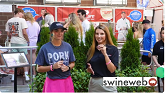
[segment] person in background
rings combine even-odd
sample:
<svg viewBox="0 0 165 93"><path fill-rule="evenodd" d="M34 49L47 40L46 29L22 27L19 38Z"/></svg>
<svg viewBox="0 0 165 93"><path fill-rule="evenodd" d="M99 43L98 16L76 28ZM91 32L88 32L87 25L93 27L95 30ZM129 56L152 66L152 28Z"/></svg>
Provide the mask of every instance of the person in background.
<svg viewBox="0 0 165 93"><path fill-rule="evenodd" d="M42 27L48 27L54 22L54 18L52 14L48 13L45 13L44 16L45 20L44 18L45 23L41 26L41 30L42 30ZM39 32L37 44L38 43L41 41L40 37L40 33ZM40 32L41 32L42 31L40 31Z"/></svg>
<svg viewBox="0 0 165 93"><path fill-rule="evenodd" d="M42 9L41 12L41 17L40 17L36 20L41 28L42 25L42 21L44 18L45 13L47 13L46 9Z"/></svg>
<svg viewBox="0 0 165 93"><path fill-rule="evenodd" d="M150 21L148 20L143 20L142 25L143 23L143 27L146 31L143 38L143 50L146 50L152 52L151 50L152 50L156 42L156 36L155 32L150 26ZM142 59L142 64L145 65L149 65L151 62L151 53L143 52Z"/></svg>
<svg viewBox="0 0 165 93"><path fill-rule="evenodd" d="M159 67L163 65L164 65L164 27L162 27L160 33L159 33L161 38L162 39L157 42L156 43L154 46L152 56L153 60L157 67ZM163 92L164 90L164 78L162 78L163 86Z"/></svg>
<svg viewBox="0 0 165 93"><path fill-rule="evenodd" d="M40 30L40 26L38 24L35 20L30 12L26 12L28 13L25 13L25 19L27 23L28 27L26 30L26 31L28 35L29 41L30 41L29 46L37 46L37 41ZM34 65L36 58L36 51L35 47L32 51L32 62ZM33 79L35 77L36 73L35 66L33 66ZM28 52L27 57L30 62L30 50L28 50Z"/></svg>
<svg viewBox="0 0 165 93"><path fill-rule="evenodd" d="M141 23L137 22L135 22L134 25L134 30L135 30L134 34L134 38L136 38L140 41L138 42L141 43L143 39L143 25Z"/></svg>
<svg viewBox="0 0 165 93"><path fill-rule="evenodd" d="M108 92L117 93L117 89L116 86L103 86L103 77L115 77L115 71L118 67L118 61L119 55L117 47L115 47L112 41L109 30L108 29L105 25L101 24L100 25L96 27L94 32L93 41L91 46L89 50L88 49L87 58L87 72L91 73L91 77L89 83L89 92Z"/></svg>
<svg viewBox="0 0 165 93"><path fill-rule="evenodd" d="M5 66L4 68L0 68L0 74L14 74L14 71L11 69L7 69ZM1 50L0 51L0 65L5 65L5 64L2 58L1 53L5 53Z"/></svg>
<svg viewBox="0 0 165 93"><path fill-rule="evenodd" d="M24 16L24 11L22 9L18 8L16 8L14 12L14 17L8 20L6 24L5 31L6 31L8 36L10 40L12 48L13 46L17 47L17 46L21 47L26 46L30 43L26 30L28 27L27 23L26 23L25 19L21 18ZM27 56L28 52L27 54L27 49L12 49L12 52L24 52ZM29 81L28 71L28 67L24 67L25 80L28 81ZM14 75L12 75L12 79L10 80L14 81Z"/></svg>
<svg viewBox="0 0 165 93"><path fill-rule="evenodd" d="M68 18L68 22L63 26L67 28L68 27L70 26L68 25L73 25L73 28L74 26L77 32L78 32L79 42L80 42L82 38L83 41L83 30L80 19L78 17L75 13L70 13ZM84 41L84 43L85 43L85 42Z"/></svg>
<svg viewBox="0 0 165 93"><path fill-rule="evenodd" d="M83 40L84 44L85 42L86 30L87 32L90 28L90 22L87 20L86 15L86 11L82 9L80 9L77 11L79 19L82 21L83 35Z"/></svg>
<svg viewBox="0 0 165 93"><path fill-rule="evenodd" d="M48 27L54 22L54 18L52 14L48 13L45 13L44 16L45 20L44 18L45 22L45 24L41 26L44 27Z"/></svg>
<svg viewBox="0 0 165 93"><path fill-rule="evenodd" d="M162 25L162 26L159 31L158 36L158 40L161 40L162 39L159 33L161 32L161 28L164 27L164 20L161 21Z"/></svg>
<svg viewBox="0 0 165 93"><path fill-rule="evenodd" d="M50 26L50 32L52 35L52 39L51 41L47 43L42 46L39 52L35 63L37 64L37 71L40 72L46 72L46 78L43 89L43 92L74 92L74 88L71 76L71 72L70 71L75 65L75 57L72 48L70 44L63 41L62 39L64 34L64 30L66 30L60 22L53 22Z"/></svg>
<svg viewBox="0 0 165 93"><path fill-rule="evenodd" d="M126 13L123 11L121 14L121 16L122 18L118 20L116 26L116 30L118 30L118 41L125 41L126 40L126 36L128 32L128 29L130 29L130 23L128 19L126 17Z"/></svg>

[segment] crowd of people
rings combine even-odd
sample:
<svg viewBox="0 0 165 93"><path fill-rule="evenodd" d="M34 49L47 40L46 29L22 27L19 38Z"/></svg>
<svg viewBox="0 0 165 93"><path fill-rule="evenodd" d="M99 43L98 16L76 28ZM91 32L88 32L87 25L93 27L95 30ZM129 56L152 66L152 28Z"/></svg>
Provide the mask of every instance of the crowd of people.
<svg viewBox="0 0 165 93"><path fill-rule="evenodd" d="M44 82L43 92L74 92L74 88L72 80L70 71L74 68L75 64L75 57L71 45L63 40L63 36L69 26L73 25L78 33L79 41L83 41L85 44L85 39L86 31L88 31L90 27L90 23L86 17L86 11L82 9L78 9L77 14L73 13L69 13L67 21L66 19L64 26L61 22L55 22L53 15L49 13L44 9L41 10L41 16L36 21L30 12L24 13L23 9L16 8L14 12L14 17L8 20L6 24L6 31L11 43L11 46L37 46L37 42L40 42L40 32L43 27L49 27L51 36L51 41L43 45L39 51L39 52L36 58L36 49L32 49L32 55L33 63L37 64L37 68L33 67L33 78L35 77L36 71L41 72L47 72L46 77L45 84ZM117 47L113 44L108 27L103 24L99 24L95 29L92 44L88 51L87 56L87 62L86 64L87 72L91 73L91 77L89 83L89 92L94 92L94 91L98 92L100 91L117 93L117 88L112 86L102 86L103 77L115 77L115 71L118 67L119 60L119 55ZM142 65L149 65L151 62L151 56L157 67L164 65L164 26L160 30L160 41L156 42L156 36L155 32L150 25L150 21L146 19L141 22L134 22L133 26L134 32L134 38L139 39L139 43L142 43L143 49L152 52L150 53L142 53ZM130 24L128 18L127 20L125 12L121 13L122 18L117 21L116 29L120 32L118 36L118 40L126 40L126 36L130 28ZM12 49L12 52L24 52L30 61L30 51L27 49ZM29 67L24 67L25 80L29 82ZM13 70L9 69L0 69L0 73L11 73L13 74ZM4 64L0 58L0 64ZM43 25L42 22L44 19L45 23ZM14 80L14 74L11 79ZM143 29L147 30L143 33ZM158 61L157 59L158 56Z"/></svg>

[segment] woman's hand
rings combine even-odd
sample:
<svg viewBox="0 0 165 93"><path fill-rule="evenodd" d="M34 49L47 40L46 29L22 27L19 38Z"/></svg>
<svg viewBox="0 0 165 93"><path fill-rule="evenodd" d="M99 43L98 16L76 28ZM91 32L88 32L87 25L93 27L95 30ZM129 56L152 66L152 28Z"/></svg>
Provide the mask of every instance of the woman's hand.
<svg viewBox="0 0 165 93"><path fill-rule="evenodd" d="M97 49L102 52L102 53L104 56L107 55L106 50L106 46L102 44L101 44L97 46Z"/></svg>
<svg viewBox="0 0 165 93"><path fill-rule="evenodd" d="M61 67L62 72L65 72L69 70L69 67L63 64Z"/></svg>
<svg viewBox="0 0 165 93"><path fill-rule="evenodd" d="M63 65L63 61L59 61L54 64L53 65L53 69L57 69L62 67Z"/></svg>
<svg viewBox="0 0 165 93"><path fill-rule="evenodd" d="M91 63L87 63L88 66L87 71L88 72L94 75L94 72L90 64Z"/></svg>

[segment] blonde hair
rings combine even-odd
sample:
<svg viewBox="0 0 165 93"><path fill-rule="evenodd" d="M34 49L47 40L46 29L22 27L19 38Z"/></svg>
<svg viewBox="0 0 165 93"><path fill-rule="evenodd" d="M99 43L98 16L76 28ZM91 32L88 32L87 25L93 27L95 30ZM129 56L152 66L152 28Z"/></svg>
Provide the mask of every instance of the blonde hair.
<svg viewBox="0 0 165 93"><path fill-rule="evenodd" d="M141 23L138 24L138 29L139 33L143 35L143 24Z"/></svg>
<svg viewBox="0 0 165 93"><path fill-rule="evenodd" d="M26 12L28 13L25 13L25 19L26 21L30 21L32 25L35 21L35 19L34 19L32 14L30 12Z"/></svg>
<svg viewBox="0 0 165 93"><path fill-rule="evenodd" d="M70 24L74 26L76 29L81 35L81 38L83 34L83 30L80 19L78 17L75 13L71 13L70 12L69 17L71 20Z"/></svg>
<svg viewBox="0 0 165 93"><path fill-rule="evenodd" d="M100 25L96 27L94 32L92 45L91 46L89 50L88 49L87 58L87 62L89 62L93 56L95 52L95 48L98 44L95 38L96 31L97 29L101 29L105 32L106 36L106 44L113 45L114 45L112 40L111 37L109 30L105 25L101 24Z"/></svg>

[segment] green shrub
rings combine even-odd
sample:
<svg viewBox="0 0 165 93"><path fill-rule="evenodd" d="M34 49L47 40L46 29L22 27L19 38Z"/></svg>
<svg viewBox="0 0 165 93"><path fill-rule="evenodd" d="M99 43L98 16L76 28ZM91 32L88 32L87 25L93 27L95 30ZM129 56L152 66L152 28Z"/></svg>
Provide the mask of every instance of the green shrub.
<svg viewBox="0 0 165 93"><path fill-rule="evenodd" d="M43 45L50 41L50 32L49 27L42 27L41 30L40 35L40 39L41 41L37 43L38 48L37 49L37 55L39 51L42 46Z"/></svg>
<svg viewBox="0 0 165 93"><path fill-rule="evenodd" d="M74 91L77 92L87 92L88 90L88 85L90 77L90 74L85 71L87 70L84 70L84 71L80 69L78 70L74 68L73 69L71 73L71 76L73 81L74 87Z"/></svg>
<svg viewBox="0 0 165 93"><path fill-rule="evenodd" d="M87 32L86 30L86 35L85 42L86 48L85 52L87 53L88 50L92 44L93 40L94 31L94 27L91 23L90 28Z"/></svg>
<svg viewBox="0 0 165 93"><path fill-rule="evenodd" d="M46 73L37 73L37 74L32 83L32 85L30 85L29 84L30 92L32 92L32 87L33 85L33 92L42 92L44 84L46 77Z"/></svg>
<svg viewBox="0 0 165 93"><path fill-rule="evenodd" d="M121 50L121 58L122 58L121 62L121 66L120 66L122 71L123 70L127 67L127 66L131 68L129 69L133 69L138 68L138 66L141 64L139 59L141 55L140 53L140 49L139 40L135 39L133 39L133 33L130 28L127 35L127 40L123 46Z"/></svg>
<svg viewBox="0 0 165 93"><path fill-rule="evenodd" d="M111 26L110 25L109 29L112 40L115 46L117 46L118 45L117 40L113 34L113 30Z"/></svg>
<svg viewBox="0 0 165 93"><path fill-rule="evenodd" d="M127 35L127 40L123 46L122 50L121 51L121 58L122 58L120 66L121 70L116 70L116 76L119 77L151 77L151 74L147 71L148 67L146 66L141 65L140 60L140 47L139 40L133 38L133 33L130 28ZM154 92L154 87L138 86L139 87L127 86L125 87L117 87L118 92Z"/></svg>

